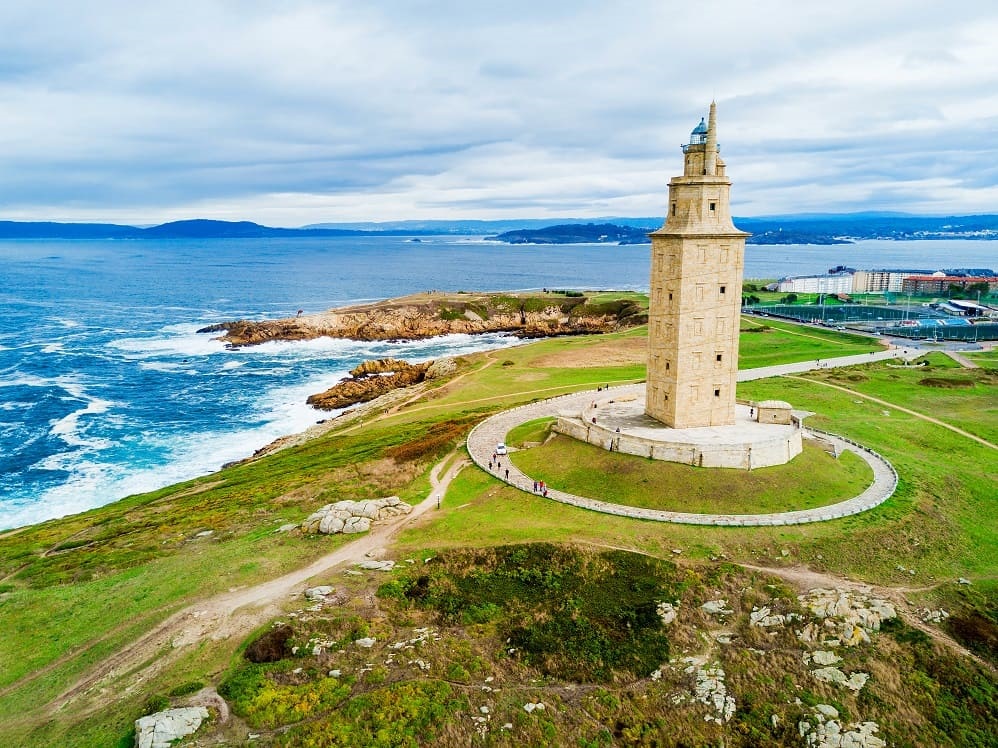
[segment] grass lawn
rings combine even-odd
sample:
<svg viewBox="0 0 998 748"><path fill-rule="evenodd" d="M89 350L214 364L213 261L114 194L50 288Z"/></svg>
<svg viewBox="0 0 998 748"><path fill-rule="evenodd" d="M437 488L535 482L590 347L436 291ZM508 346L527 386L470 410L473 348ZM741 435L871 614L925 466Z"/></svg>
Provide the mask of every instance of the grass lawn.
<svg viewBox="0 0 998 748"><path fill-rule="evenodd" d="M596 305L602 304L618 300L624 300L633 301L643 308L647 309L649 305L649 294L641 292L618 291L592 292L587 290L586 294L589 304Z"/></svg>
<svg viewBox="0 0 998 748"><path fill-rule="evenodd" d="M808 373L809 378L838 385L883 399L902 407L925 412L933 417L998 445L998 372L993 370L963 368L949 357L940 353L931 353L919 360L929 362L928 366L900 368L892 361L845 369L831 369ZM932 401L931 410L924 411L926 401Z"/></svg>
<svg viewBox="0 0 998 748"><path fill-rule="evenodd" d="M969 352L963 352L963 355L980 366L986 368L994 369L998 368L998 347L989 351Z"/></svg>
<svg viewBox="0 0 998 748"><path fill-rule="evenodd" d="M755 368L799 361L813 360L866 353L883 350L883 346L874 338L767 319L763 321L743 316L741 323L742 332L739 343L739 369Z"/></svg>
<svg viewBox="0 0 998 748"><path fill-rule="evenodd" d="M510 446L518 448L543 442L551 434L549 426L557 420L548 416L523 423L509 431L506 437L506 443Z"/></svg>
<svg viewBox="0 0 998 748"><path fill-rule="evenodd" d="M541 446L512 453L511 460L529 476L544 481L553 488L584 496L637 507L693 513L750 514L781 512L825 506L854 497L867 488L872 480L872 471L862 459L848 451L838 460L815 446L805 446L804 452L788 464L749 471L734 469L707 469L612 452L560 435Z"/></svg>

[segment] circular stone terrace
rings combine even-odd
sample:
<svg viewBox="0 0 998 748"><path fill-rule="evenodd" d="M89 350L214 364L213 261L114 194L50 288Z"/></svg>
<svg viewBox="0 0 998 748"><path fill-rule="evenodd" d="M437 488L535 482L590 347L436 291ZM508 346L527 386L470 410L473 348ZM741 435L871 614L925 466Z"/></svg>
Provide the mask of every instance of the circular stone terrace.
<svg viewBox="0 0 998 748"><path fill-rule="evenodd" d="M808 431L833 444L837 453L846 450L854 452L870 466L875 476L871 485L859 495L848 500L814 509L764 514L701 514L649 509L612 503L595 498L576 495L548 487L547 498L589 510L646 520L687 524L723 526L778 526L826 521L856 514L878 506L894 493L898 480L895 470L887 460L875 452L842 437L810 429ZM546 417L557 417L566 412L587 413L598 396L601 402L607 397L622 402L635 402L644 397L645 384L614 387L597 392L591 390L562 396L517 407L494 415L482 422L469 433L467 447L473 462L486 471L497 444L504 442L508 431L523 423ZM491 470L494 476L523 491L533 493L534 479L520 471L509 459L501 459L501 468Z"/></svg>

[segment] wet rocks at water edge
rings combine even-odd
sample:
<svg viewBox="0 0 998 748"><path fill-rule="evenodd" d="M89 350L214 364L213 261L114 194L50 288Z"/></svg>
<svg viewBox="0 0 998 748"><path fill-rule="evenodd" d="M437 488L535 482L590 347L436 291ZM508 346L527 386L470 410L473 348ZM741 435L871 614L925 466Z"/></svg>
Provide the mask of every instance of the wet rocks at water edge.
<svg viewBox="0 0 998 748"><path fill-rule="evenodd" d="M326 505L310 515L302 524L302 532L328 534L343 533L347 534L365 532L369 530L372 523L389 519L407 514L412 511L412 506L400 500L397 496L357 501L346 500Z"/></svg>

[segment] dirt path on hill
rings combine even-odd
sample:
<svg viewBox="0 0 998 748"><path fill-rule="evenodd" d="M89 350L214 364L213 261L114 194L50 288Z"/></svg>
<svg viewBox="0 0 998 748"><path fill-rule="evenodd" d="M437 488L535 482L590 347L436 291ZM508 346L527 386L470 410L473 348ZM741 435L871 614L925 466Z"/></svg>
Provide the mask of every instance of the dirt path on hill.
<svg viewBox="0 0 998 748"><path fill-rule="evenodd" d="M990 448L998 450L998 446L984 439L938 419L928 416L924 414L843 386L817 380L790 375L785 375L789 378L799 379L810 383L817 384L839 390L897 410L950 430L960 435L978 442Z"/></svg>
<svg viewBox="0 0 998 748"><path fill-rule="evenodd" d="M285 612L285 603L291 598L298 597L312 578L329 574L342 564L363 561L368 554L384 547L402 528L437 506L437 496L442 496L457 473L470 463L462 459L453 460L456 451L449 454L430 471L430 494L407 515L394 522L374 526L371 531L300 569L257 585L220 594L197 602L170 616L139 639L102 661L46 706L49 712L56 712L74 701L84 715L107 705L106 690L115 677L127 675L127 682L120 685L117 690L136 690L188 651L188 647L207 640L235 639L233 647L255 628ZM9 686L8 690L21 686L38 674L32 674ZM89 696L95 697L88 703L79 705ZM445 475L439 474L450 463Z"/></svg>

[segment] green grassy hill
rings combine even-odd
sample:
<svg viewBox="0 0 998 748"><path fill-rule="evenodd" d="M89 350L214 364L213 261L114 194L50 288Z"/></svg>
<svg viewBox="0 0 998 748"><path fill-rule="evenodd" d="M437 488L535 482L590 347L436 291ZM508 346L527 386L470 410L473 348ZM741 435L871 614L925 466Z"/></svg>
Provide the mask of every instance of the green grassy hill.
<svg viewBox="0 0 998 748"><path fill-rule="evenodd" d="M951 360L933 354L927 367L896 368L880 364L740 384L739 398L783 398L817 413L808 423L856 439L889 457L902 479L895 497L871 512L834 522L783 528L709 528L660 524L595 514L513 490L472 466L460 471L437 508L401 532L385 552L400 563L395 573L330 574L313 582L335 586L335 602L317 610L299 597L222 611L216 603L306 565L351 540L277 531L332 500L396 495L415 504L431 493L430 469L443 459L455 465L463 437L476 422L499 409L567 392L644 379L643 327L622 333L552 340L460 359L455 374L395 409L359 409L318 437L206 477L0 536L0 745L130 746L132 721L148 711L186 702L203 686L219 688L234 714L201 730L236 745L257 733L256 745L703 745L801 744L795 721L814 720L813 704L837 704L846 722L873 719L891 745L990 745L996 738L993 664L998 645L995 449L944 426L949 425L994 444L998 382L994 369L955 369ZM771 636L748 622L754 605L799 613L800 604L785 582L749 567L798 568L879 585L916 608L945 608L952 617L932 628L974 651L977 662L906 622L848 653L846 669L872 674L859 695L815 680L804 670L800 643L788 626ZM742 334L742 368L874 350L872 340L781 324ZM724 723L705 722L702 705L688 699L700 668L723 668L736 712ZM243 654L249 643L283 626L291 628L272 663L250 663ZM732 613L722 622L698 612L703 602L726 597ZM651 615L659 603L678 600L681 613L668 627ZM711 644L721 627L736 634L730 646ZM385 647L422 636L434 632L410 650ZM371 651L352 643L369 635L379 642ZM523 704L540 702L546 709L525 712ZM694 667L684 657L708 659Z"/></svg>

